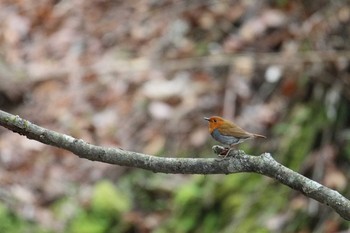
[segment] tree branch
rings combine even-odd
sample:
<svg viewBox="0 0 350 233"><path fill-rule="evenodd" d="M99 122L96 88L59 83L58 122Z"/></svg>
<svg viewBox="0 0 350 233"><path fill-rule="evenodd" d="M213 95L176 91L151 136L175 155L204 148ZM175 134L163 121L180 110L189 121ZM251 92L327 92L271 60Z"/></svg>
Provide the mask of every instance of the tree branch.
<svg viewBox="0 0 350 233"><path fill-rule="evenodd" d="M207 159L201 158L172 158L158 157L150 155L128 151L116 148L108 148L97 146L87 143L82 140L41 127L19 117L0 110L0 125L4 127L27 137L45 144L65 149L85 159L123 166L141 168L155 172L168 173L199 174L227 174L245 172L252 172L264 175L273 178L290 187L301 192L305 195L329 206L335 210L340 216L347 220L350 220L350 201L336 191L328 188L293 171L274 160L269 153L264 153L259 156L253 156L242 153L236 154L226 159L217 159L211 158Z"/></svg>

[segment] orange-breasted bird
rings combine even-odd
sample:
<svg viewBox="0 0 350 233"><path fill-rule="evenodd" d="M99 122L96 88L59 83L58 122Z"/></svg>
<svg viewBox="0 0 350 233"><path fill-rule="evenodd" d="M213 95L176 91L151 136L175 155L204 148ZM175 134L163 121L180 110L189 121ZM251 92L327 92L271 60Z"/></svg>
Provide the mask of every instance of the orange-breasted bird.
<svg viewBox="0 0 350 233"><path fill-rule="evenodd" d="M214 139L219 142L230 147L228 148L230 148L224 157L225 158L229 153L234 145L244 142L246 140L256 138L266 138L265 136L248 132L238 126L234 123L230 121L217 116L213 116L209 118L205 117L204 119L208 121L209 123L209 132Z"/></svg>

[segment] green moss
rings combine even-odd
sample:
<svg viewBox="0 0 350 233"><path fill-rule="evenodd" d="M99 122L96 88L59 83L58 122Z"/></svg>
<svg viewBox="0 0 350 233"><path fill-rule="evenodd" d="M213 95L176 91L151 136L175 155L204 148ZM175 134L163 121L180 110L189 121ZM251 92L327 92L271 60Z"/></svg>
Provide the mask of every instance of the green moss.
<svg viewBox="0 0 350 233"><path fill-rule="evenodd" d="M196 201L201 198L201 191L202 189L198 186L194 184L190 183L189 183L179 188L180 189L176 192L174 202L177 207L181 208L191 203Z"/></svg>
<svg viewBox="0 0 350 233"><path fill-rule="evenodd" d="M116 229L121 232L128 228L128 224L121 221L122 215L130 210L132 206L129 197L116 187L111 181L103 180L96 184L94 188L91 200L91 206L87 208L82 208L75 212L75 217L70 221L69 230L70 233L95 233L110 232L111 228ZM63 200L58 203L55 206L56 211L61 209L63 206L73 204L68 200Z"/></svg>
<svg viewBox="0 0 350 233"><path fill-rule="evenodd" d="M36 223L31 223L22 219L18 216L16 214L12 213L1 203L0 204L0 232L7 232L16 233L29 232L48 233L52 231L50 231L42 228L36 225L34 224Z"/></svg>
<svg viewBox="0 0 350 233"><path fill-rule="evenodd" d="M109 215L120 214L129 211L131 208L131 202L127 196L112 183L106 180L98 183L95 187L93 192L92 201L92 211Z"/></svg>
<svg viewBox="0 0 350 233"><path fill-rule="evenodd" d="M111 219L104 216L99 215L91 213L88 213L82 210L72 222L70 226L69 231L71 233L101 233L106 232L109 226L110 225Z"/></svg>
<svg viewBox="0 0 350 233"><path fill-rule="evenodd" d="M219 217L215 212L211 212L206 215L205 215L202 226L200 228L200 232L205 233L219 232Z"/></svg>
<svg viewBox="0 0 350 233"><path fill-rule="evenodd" d="M284 158L282 162L287 166L294 170L298 170L300 166L303 162L306 157L311 151L315 143L318 135L322 130L323 128L328 127L330 123L327 119L324 109L320 106L321 102L317 102L307 105L299 105L295 106L288 121L281 124L275 127L274 131L281 134L281 139L280 146L279 150L277 154L281 154Z"/></svg>

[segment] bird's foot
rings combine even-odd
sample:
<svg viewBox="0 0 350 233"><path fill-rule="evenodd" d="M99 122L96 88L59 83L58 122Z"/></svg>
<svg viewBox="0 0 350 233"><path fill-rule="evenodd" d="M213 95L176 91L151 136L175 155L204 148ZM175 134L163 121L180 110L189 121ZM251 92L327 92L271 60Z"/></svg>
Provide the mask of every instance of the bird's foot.
<svg viewBox="0 0 350 233"><path fill-rule="evenodd" d="M229 159L230 157L234 157L238 155L243 155L246 153L242 150L236 150L233 148L225 147L217 145L216 145L212 147L212 151L213 150L215 154L217 154L219 158L216 160L220 161L225 159Z"/></svg>
<svg viewBox="0 0 350 233"><path fill-rule="evenodd" d="M222 153L218 155L221 158L218 160L228 159L232 157L240 156L245 154L246 153L242 150L236 150L232 148L226 148L227 150Z"/></svg>
<svg viewBox="0 0 350 233"><path fill-rule="evenodd" d="M213 152L218 155L218 158L214 159L217 161L221 161L226 158L226 155L230 149L230 148L225 147L217 145L216 145L212 147Z"/></svg>
<svg viewBox="0 0 350 233"><path fill-rule="evenodd" d="M221 155L225 155L227 152L229 148L226 148L222 146L216 145L215 144L212 148L213 152L219 156Z"/></svg>

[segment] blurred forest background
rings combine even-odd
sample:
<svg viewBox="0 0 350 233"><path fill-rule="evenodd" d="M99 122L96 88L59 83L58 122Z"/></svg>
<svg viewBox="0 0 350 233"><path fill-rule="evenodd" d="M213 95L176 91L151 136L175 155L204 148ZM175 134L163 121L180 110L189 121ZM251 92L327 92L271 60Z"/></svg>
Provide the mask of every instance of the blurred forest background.
<svg viewBox="0 0 350 233"><path fill-rule="evenodd" d="M77 137L97 145L114 147L161 156L188 157L215 157L210 147L216 143L209 135L204 116L220 115L233 120L248 131L266 135L269 139L247 142L239 147L247 152L258 155L266 151L282 164L341 193L350 198L350 23L350 4L348 0L325 1L251 0L215 1L138 0L127 1L83 0L62 1L55 0L0 0L0 108L20 116L44 127ZM212 175L170 175L82 160L71 153L44 145L0 128L0 232L68 232L72 233L133 232L178 233L245 232L326 232L349 232L350 225L329 208L305 197L269 178L254 174Z"/></svg>

